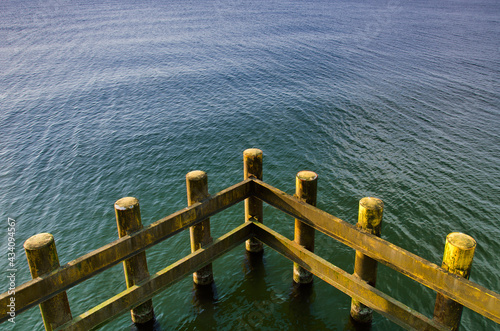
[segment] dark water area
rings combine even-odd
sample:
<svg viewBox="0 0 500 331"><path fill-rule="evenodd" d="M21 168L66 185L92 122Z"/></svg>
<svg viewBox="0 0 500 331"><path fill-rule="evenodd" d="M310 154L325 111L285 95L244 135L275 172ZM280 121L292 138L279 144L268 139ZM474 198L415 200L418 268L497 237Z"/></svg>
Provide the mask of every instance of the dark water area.
<svg viewBox="0 0 500 331"><path fill-rule="evenodd" d="M292 195L297 171L308 169L318 173L318 207L354 225L359 200L367 195L381 198L385 204L382 238L440 265L447 233L458 231L471 235L477 242L471 280L498 293L500 289L499 227L500 203L500 2L493 0L465 1L167 1L24 1L0 1L0 198L1 240L0 269L5 275L9 262L7 258L8 218L16 219L16 281L18 285L30 279L22 243L37 232L53 233L62 265L118 238L113 203L124 195L140 199L143 224L149 224L186 206L185 173L197 169L207 171L211 195L243 179L242 152L252 146L264 150L264 181ZM260 265L250 263L242 245L214 262L215 292L199 297L189 276L153 298L160 330L285 330L354 330L348 317L351 298L318 279L307 293L298 292L292 285L292 263L267 247ZM122 265L118 265L68 291L74 317L125 289ZM436 293L386 267L379 266L377 287L419 312L431 317ZM149 270L155 273L189 253L189 235L185 231L147 251ZM316 239L316 254L352 273L355 251L320 233ZM243 204L239 204L211 218L214 239L243 223ZM263 222L292 239L294 219L265 205ZM37 308L17 316L15 326L4 322L2 329L37 330L44 328ZM499 325L465 308L461 330L494 330ZM100 329L105 330L128 330L133 327L127 312ZM372 330L399 329L393 323L375 313ZM8 289L7 281L1 283L3 293Z"/></svg>

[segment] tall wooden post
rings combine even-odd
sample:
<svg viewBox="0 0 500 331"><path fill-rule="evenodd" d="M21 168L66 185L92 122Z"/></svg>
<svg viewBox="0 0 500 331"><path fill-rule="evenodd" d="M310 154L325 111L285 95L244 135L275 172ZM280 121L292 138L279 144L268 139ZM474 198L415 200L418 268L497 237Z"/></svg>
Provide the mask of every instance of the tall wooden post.
<svg viewBox="0 0 500 331"><path fill-rule="evenodd" d="M311 171L300 171L296 176L296 197L301 200L311 205L316 206L317 194L317 179L318 177L316 173ZM315 229L299 220L300 219L295 219L295 231L294 238L295 242L312 252L314 252ZM296 263L293 263L293 280L297 283L302 284L311 283L313 280L313 274L306 270Z"/></svg>
<svg viewBox="0 0 500 331"><path fill-rule="evenodd" d="M125 197L116 201L114 205L119 236L120 238L137 231L143 228L140 212L139 201L133 197ZM142 252L137 255L125 260L123 264L127 288L131 287L143 280L150 277L147 265L146 256L145 252ZM154 312L151 298L131 310L132 322L139 324L143 324L154 320Z"/></svg>
<svg viewBox="0 0 500 331"><path fill-rule="evenodd" d="M244 179L254 178L262 180L263 176L263 152L259 149L253 148L245 150L243 154L244 164ZM245 200L245 221L254 221L263 223L263 205L262 201L255 197L250 197ZM251 238L246 241L246 251L256 253L263 251L263 244L255 238Z"/></svg>
<svg viewBox="0 0 500 331"><path fill-rule="evenodd" d="M465 279L469 279L474 254L476 245L476 241L470 236L462 233L454 232L448 235L446 239L442 268ZM463 307L462 305L438 292L436 299L434 314L434 319L452 330L458 330L460 323Z"/></svg>
<svg viewBox="0 0 500 331"><path fill-rule="evenodd" d="M55 270L60 266L55 244L54 237L48 233L42 233L30 237L24 244L26 254L30 270L31 275L33 279ZM46 330L50 331L64 324L72 319L68 298L66 292L62 292L39 305L44 324Z"/></svg>
<svg viewBox="0 0 500 331"><path fill-rule="evenodd" d="M380 237L384 204L382 200L371 197L366 197L360 200L357 227L366 232ZM356 251L354 273L354 275L365 281L372 286L376 286L377 266L377 261L365 255L358 251ZM370 323L372 320L372 310L357 300L352 299L351 304L351 309L350 313L352 318L356 321L362 323Z"/></svg>
<svg viewBox="0 0 500 331"><path fill-rule="evenodd" d="M191 171L186 176L186 182L188 206L190 206L197 202L199 202L209 197L208 191L207 174L202 171ZM211 236L210 225L210 220L208 218L190 228L191 253L210 244L213 240ZM207 285L213 283L213 272L212 265L211 263L192 274L195 284L202 285Z"/></svg>

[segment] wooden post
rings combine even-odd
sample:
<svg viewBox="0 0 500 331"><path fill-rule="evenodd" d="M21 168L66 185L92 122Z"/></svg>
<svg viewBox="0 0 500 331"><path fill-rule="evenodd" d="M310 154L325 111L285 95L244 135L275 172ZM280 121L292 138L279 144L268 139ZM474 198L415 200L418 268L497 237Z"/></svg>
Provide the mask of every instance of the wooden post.
<svg viewBox="0 0 500 331"><path fill-rule="evenodd" d="M137 231L143 228L141 219L139 201L133 197L125 197L116 201L114 205L119 236L120 238ZM125 260L123 264L127 288L131 287L145 279L149 278L149 274L145 252L142 252L137 255ZM149 299L131 310L132 322L139 324L144 324L154 320L154 313L152 301L153 300Z"/></svg>
<svg viewBox="0 0 500 331"><path fill-rule="evenodd" d="M55 270L60 266L53 235L48 233L42 233L30 237L24 244L26 254L30 270L31 275L33 279ZM64 291L39 305L45 328L45 330L52 330L73 319L72 317L66 292Z"/></svg>
<svg viewBox="0 0 500 331"><path fill-rule="evenodd" d="M311 171L300 171L296 176L296 197L301 200L311 205L316 206L317 194L317 179L318 177L316 173ZM314 252L315 229L299 220L300 219L295 219L295 233L294 238L295 242L312 252ZM293 267L293 278L294 282L301 284L311 283L313 280L313 274L294 262Z"/></svg>
<svg viewBox="0 0 500 331"><path fill-rule="evenodd" d="M208 191L207 174L202 171L191 171L186 176L186 182L188 207L209 197ZM190 231L191 253L210 244L213 240L211 236L210 225L210 220L208 218L194 226L190 227ZM213 281L213 274L212 265L211 263L192 274L195 284L202 285L210 285Z"/></svg>
<svg viewBox="0 0 500 331"><path fill-rule="evenodd" d="M446 239L442 268L465 279L469 279L474 254L476 245L476 241L470 236L462 233L454 232L448 235ZM463 306L438 292L436 299L434 314L434 320L448 327L452 330L458 330L462 314Z"/></svg>
<svg viewBox="0 0 500 331"><path fill-rule="evenodd" d="M244 179L254 178L262 180L263 176L263 152L259 149L253 148L245 150L243 154L244 164ZM254 221L263 223L263 205L262 201L255 197L250 197L245 200L245 221ZM246 241L246 250L249 252L258 253L263 251L263 244L257 238L252 238Z"/></svg>
<svg viewBox="0 0 500 331"><path fill-rule="evenodd" d="M366 197L360 200L357 227L362 230L376 236L380 237L383 212L384 205L382 200L371 197ZM377 269L377 261L365 255L358 251L356 251L354 273L354 275L365 281L370 285L375 287L376 283ZM352 299L351 304L351 309L350 313L352 318L357 322L362 323L371 323L372 319L372 309L371 309L355 299Z"/></svg>

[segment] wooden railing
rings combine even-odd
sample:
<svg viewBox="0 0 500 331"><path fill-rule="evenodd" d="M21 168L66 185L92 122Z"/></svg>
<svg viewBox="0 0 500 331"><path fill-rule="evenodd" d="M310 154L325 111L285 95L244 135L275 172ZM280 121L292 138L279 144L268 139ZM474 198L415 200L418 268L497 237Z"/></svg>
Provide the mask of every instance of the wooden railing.
<svg viewBox="0 0 500 331"><path fill-rule="evenodd" d="M7 304L15 300L15 316L40 304L46 330L90 330L140 305L168 286L192 273L198 272L220 256L246 241L248 252L260 252L263 243L285 256L298 265L294 267L294 280L300 283L309 281L306 273L310 272L353 298L353 306L369 307L361 313L371 315L370 308L407 329L427 330L447 330L457 328L461 316L448 311L457 306L464 306L500 324L500 295L468 280L468 272L452 267L449 262L442 264L447 270L386 241L359 225L354 226L307 203L307 189L292 196L262 182L262 152L254 149L245 151L245 180L214 195L199 199L194 192L189 206L148 226L124 235L119 239L62 266L52 264L52 270L36 274L41 262L37 261L37 266L30 265L34 279L17 287L12 295L7 292L0 295L0 322L5 322L13 315ZM193 252L187 256L153 275L146 274L142 279L127 279L127 289L77 317L72 317L65 293L70 288L123 261L131 263L147 249L190 227L192 232L211 216L245 199L245 222L216 240L196 243L196 234L191 236ZM365 279L361 272L349 273L337 267L313 253L314 249L303 243L297 233L294 241L288 239L264 225L262 217L262 201L296 218L296 225L320 231L357 251L356 264L362 263L362 257L382 263L437 292L436 308L433 318L426 317L375 288L374 280ZM52 237L45 233L40 244L46 248ZM376 263L367 264L365 268L376 268ZM140 212L136 209L136 218L140 219ZM302 270L295 276L295 269ZM56 307L68 307L66 311ZM140 316L134 322L141 323ZM350 313L356 315L356 311L352 309Z"/></svg>

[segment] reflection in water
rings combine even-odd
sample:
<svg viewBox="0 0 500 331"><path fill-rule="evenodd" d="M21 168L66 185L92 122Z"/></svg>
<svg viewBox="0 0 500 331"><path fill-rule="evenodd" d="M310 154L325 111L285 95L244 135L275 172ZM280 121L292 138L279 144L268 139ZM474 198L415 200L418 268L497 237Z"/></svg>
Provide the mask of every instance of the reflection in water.
<svg viewBox="0 0 500 331"><path fill-rule="evenodd" d="M218 295L216 286L214 281L210 284L206 285L198 285L193 282L193 287L191 300L193 313L196 315L196 320L200 322L199 325L203 325L205 329L210 330L216 328L217 322L215 318L216 314Z"/></svg>
<svg viewBox="0 0 500 331"><path fill-rule="evenodd" d="M441 261L444 238L449 231L461 231L473 236L479 244L473 281L499 293L500 263L492 263L499 248L500 229L498 225L500 174L499 112L500 98L500 0L451 1L405 1L401 0L345 1L180 1L77 1L49 0L41 1L0 1L0 29L2 68L0 72L0 117L2 166L0 172L1 219L18 218L16 236L20 242L39 232L54 233L63 260L70 261L115 239L114 215L108 204L125 195L140 197L145 225L185 206L184 173L198 167L209 173L213 193L242 180L242 151L253 146L264 150L264 182L292 193L293 176L301 169L314 169L322 178L318 188L318 207L348 219L357 214L358 199L373 194L387 202L385 239L431 261ZM285 300L275 303L273 316L262 320L278 329L287 329L290 279L284 280L275 270L291 270L291 261L276 258L266 246L264 262L267 287L244 277L240 261L225 259L215 276L229 281L218 283L219 299L215 305L219 328L231 329L226 325L256 309L253 302L273 301L272 292ZM207 329L190 302L191 283L185 282L156 299L155 310L163 329ZM310 314L332 329L343 329L347 323L348 298L315 282L316 297L310 306ZM426 288L417 294L413 281L393 272L386 274L381 289L420 312L427 312L436 292ZM117 288L116 273L111 271L72 289L72 310L84 310L89 301L102 302ZM470 311L462 317L462 330L498 329L496 323ZM291 224L275 208L266 208L265 219L278 233L291 233ZM225 230L243 224L242 208L234 206L216 217ZM338 246L339 251L327 250L324 258L345 269L353 261L350 249ZM38 310L30 309L15 323L16 330L34 330L41 322ZM169 237L169 256L184 256L186 236ZM103 330L130 329L130 316L110 322ZM393 323L375 313L373 329L394 329ZM19 263L19 283L30 280L27 263ZM165 258L148 259L152 271L164 269ZM8 270L7 259L0 257L0 270ZM100 289L89 297L86 289Z"/></svg>
<svg viewBox="0 0 500 331"><path fill-rule="evenodd" d="M289 304L287 314L287 318L291 327L296 330L327 330L329 329L320 318L319 319L314 309L315 298L316 299L315 285L314 281L308 284L298 284L292 281L292 283L289 295ZM315 281L319 281L317 278Z"/></svg>
<svg viewBox="0 0 500 331"><path fill-rule="evenodd" d="M267 318L272 314L272 310L266 299L266 291L268 287L265 277L266 275L266 271L264 265L264 251L253 253L245 251L245 258L242 266L245 273L245 282L241 285L245 286L245 290L239 291L244 297L244 302L247 302L248 308L245 314L239 318L238 329L243 330L252 330L261 328Z"/></svg>
<svg viewBox="0 0 500 331"><path fill-rule="evenodd" d="M218 301L218 297L217 288L214 280L211 284L205 285L199 285L193 282L192 299L192 305L196 308L198 312L202 312L208 309L213 309L214 302Z"/></svg>
<svg viewBox="0 0 500 331"><path fill-rule="evenodd" d="M290 303L289 307L289 311L290 321L293 325L304 325L304 322L306 322L311 314L310 307L313 301L315 296L314 289L314 283L312 282L308 284L298 284L292 281L292 286L289 298Z"/></svg>
<svg viewBox="0 0 500 331"><path fill-rule="evenodd" d="M245 273L245 278L257 278L265 276L264 261L264 249L260 252L252 253L245 250L245 259L243 264L243 268Z"/></svg>
<svg viewBox="0 0 500 331"><path fill-rule="evenodd" d="M344 329L344 330L349 331L370 331L372 328L372 323L360 323L349 317L348 321L345 326Z"/></svg>
<svg viewBox="0 0 500 331"><path fill-rule="evenodd" d="M131 328L129 329L132 331L162 331L162 330L158 321L154 318L154 319L146 323L140 324L132 324Z"/></svg>

